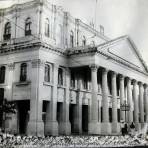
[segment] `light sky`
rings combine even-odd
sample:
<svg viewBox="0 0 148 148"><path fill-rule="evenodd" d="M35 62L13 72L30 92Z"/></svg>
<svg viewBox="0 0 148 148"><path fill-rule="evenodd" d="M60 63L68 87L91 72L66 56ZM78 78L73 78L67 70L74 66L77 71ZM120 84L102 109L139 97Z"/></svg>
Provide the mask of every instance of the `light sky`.
<svg viewBox="0 0 148 148"><path fill-rule="evenodd" d="M146 62L148 66L148 0L97 0L97 7L95 4L96 0L49 0L49 2L57 4L57 5L61 5L65 10L70 12L73 17L79 18L88 24L95 18L95 5L97 9L96 26L99 29L99 25L103 25L105 29L105 35L112 39L123 35L129 35L132 39L136 45L142 55L143 58ZM5 7L12 4L13 3L18 0L4 0L5 1L0 0L0 7ZM20 1L29 1L27 0L19 0Z"/></svg>

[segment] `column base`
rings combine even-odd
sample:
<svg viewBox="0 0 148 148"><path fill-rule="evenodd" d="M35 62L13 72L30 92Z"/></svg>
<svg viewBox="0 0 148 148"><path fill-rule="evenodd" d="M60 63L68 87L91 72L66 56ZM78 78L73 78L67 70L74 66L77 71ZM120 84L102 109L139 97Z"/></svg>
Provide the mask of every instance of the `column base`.
<svg viewBox="0 0 148 148"><path fill-rule="evenodd" d="M79 119L75 119L74 124L74 132L77 133L82 134L82 121L80 120L79 122Z"/></svg>
<svg viewBox="0 0 148 148"><path fill-rule="evenodd" d="M63 122L59 123L59 134L66 135L70 135L71 133L71 126L70 122Z"/></svg>
<svg viewBox="0 0 148 148"><path fill-rule="evenodd" d="M101 134L104 135L110 135L111 133L111 124L108 122L102 122L101 125Z"/></svg>
<svg viewBox="0 0 148 148"><path fill-rule="evenodd" d="M19 134L18 127L18 123L17 122L18 118L17 120L16 114L14 115L12 115L12 120L9 121L9 126L10 124L9 129L10 127L9 131L10 133L15 134Z"/></svg>
<svg viewBox="0 0 148 148"><path fill-rule="evenodd" d="M101 134L101 124L98 122L90 122L88 126L88 133L91 135L96 135Z"/></svg>
<svg viewBox="0 0 148 148"><path fill-rule="evenodd" d="M112 122L112 133L120 133L121 129L120 127L120 123L116 122Z"/></svg>
<svg viewBox="0 0 148 148"><path fill-rule="evenodd" d="M56 136L58 135L58 122L56 121L47 121L45 125L45 135L49 135Z"/></svg>
<svg viewBox="0 0 148 148"><path fill-rule="evenodd" d="M141 126L140 123L136 122L138 123L135 123L135 129L136 131L140 131L141 130Z"/></svg>
<svg viewBox="0 0 148 148"><path fill-rule="evenodd" d="M30 121L28 122L27 131L27 135L32 135L43 136L44 134L44 125L43 121Z"/></svg>
<svg viewBox="0 0 148 148"><path fill-rule="evenodd" d="M143 122L139 124L141 124L141 130L145 127L146 123Z"/></svg>

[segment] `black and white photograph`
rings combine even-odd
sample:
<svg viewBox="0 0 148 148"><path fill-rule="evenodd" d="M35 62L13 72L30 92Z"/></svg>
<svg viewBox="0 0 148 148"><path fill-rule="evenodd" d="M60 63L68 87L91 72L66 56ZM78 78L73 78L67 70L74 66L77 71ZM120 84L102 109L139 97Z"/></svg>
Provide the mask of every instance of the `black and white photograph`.
<svg viewBox="0 0 148 148"><path fill-rule="evenodd" d="M108 148L112 147L117 148L124 148L129 147L141 148L148 147L148 0L0 0L0 148L86 148L97 148L101 147Z"/></svg>

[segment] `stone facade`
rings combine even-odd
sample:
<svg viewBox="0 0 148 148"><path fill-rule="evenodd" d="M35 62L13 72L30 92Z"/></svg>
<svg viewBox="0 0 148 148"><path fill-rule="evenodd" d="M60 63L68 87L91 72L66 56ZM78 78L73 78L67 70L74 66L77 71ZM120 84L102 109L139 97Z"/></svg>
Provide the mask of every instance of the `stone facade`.
<svg viewBox="0 0 148 148"><path fill-rule="evenodd" d="M128 36L123 36L112 40L85 23L78 19L73 18L69 13L62 10L62 8L51 4L45 0L34 0L34 1L12 6L12 7L0 10L0 67L0 99L5 98L16 103L17 109L16 114L9 114L5 123L6 129L11 132L32 135L69 135L74 133L79 134L99 134L108 135L121 133L120 122L122 119L129 125L134 122L137 130L141 130L147 121L148 123L148 97L147 93L148 75L148 70L133 42ZM125 102L130 106L129 111L125 112L121 110L121 106Z"/></svg>

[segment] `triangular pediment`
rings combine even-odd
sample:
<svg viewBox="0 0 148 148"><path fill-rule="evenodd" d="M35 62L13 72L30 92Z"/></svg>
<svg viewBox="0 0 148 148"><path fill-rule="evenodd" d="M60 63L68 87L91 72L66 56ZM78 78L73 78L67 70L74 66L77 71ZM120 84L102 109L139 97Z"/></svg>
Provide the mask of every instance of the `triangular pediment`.
<svg viewBox="0 0 148 148"><path fill-rule="evenodd" d="M147 67L142 59L142 58L135 45L131 39L127 36L123 36L123 37L118 38L114 40L112 40L99 46L98 45L98 50L99 50L116 59L120 61L124 62L124 63L136 68L137 68L142 71L145 72L147 72Z"/></svg>

